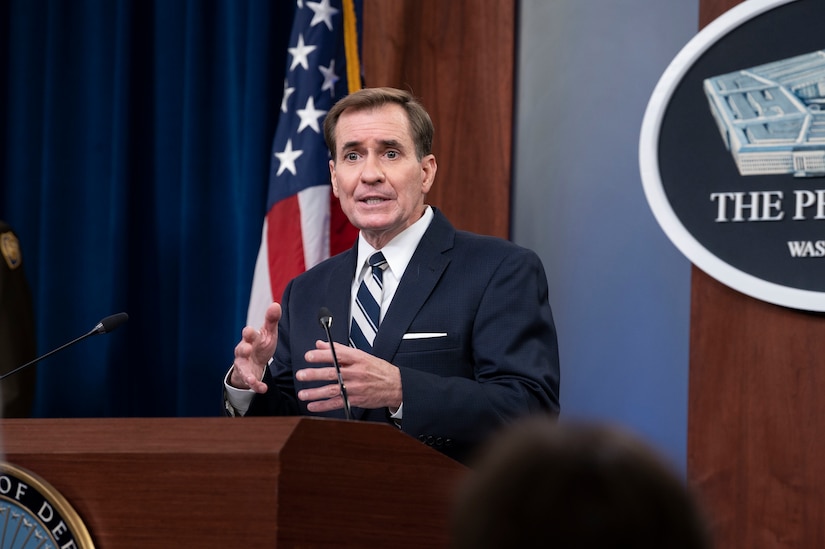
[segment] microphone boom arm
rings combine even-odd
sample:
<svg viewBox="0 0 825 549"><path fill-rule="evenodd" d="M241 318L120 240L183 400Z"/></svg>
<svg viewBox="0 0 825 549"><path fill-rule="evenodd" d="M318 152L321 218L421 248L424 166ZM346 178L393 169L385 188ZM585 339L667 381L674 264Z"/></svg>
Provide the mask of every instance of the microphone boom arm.
<svg viewBox="0 0 825 549"><path fill-rule="evenodd" d="M345 417L348 421L352 419L351 409L345 385L343 381L341 370L337 357L333 341L331 337L330 328L332 321L332 316L328 309L322 308L320 312L319 321L325 331L331 349L333 361L337 376L340 390L343 401Z"/></svg>
<svg viewBox="0 0 825 549"><path fill-rule="evenodd" d="M94 335L105 333L112 331L128 320L128 315L122 312L106 317L91 330L85 334L27 363L1 375L0 376L0 381L68 347L77 343L82 340Z"/></svg>

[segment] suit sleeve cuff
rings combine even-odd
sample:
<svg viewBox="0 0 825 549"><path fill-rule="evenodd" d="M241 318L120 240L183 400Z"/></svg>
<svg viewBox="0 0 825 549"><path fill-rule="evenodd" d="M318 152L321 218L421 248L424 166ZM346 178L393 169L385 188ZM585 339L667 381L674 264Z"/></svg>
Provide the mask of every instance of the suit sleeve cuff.
<svg viewBox="0 0 825 549"><path fill-rule="evenodd" d="M246 414L248 410L255 393L250 389L240 389L233 387L229 384L229 377L233 368L231 366L224 378L224 406L228 415L235 416L242 416Z"/></svg>

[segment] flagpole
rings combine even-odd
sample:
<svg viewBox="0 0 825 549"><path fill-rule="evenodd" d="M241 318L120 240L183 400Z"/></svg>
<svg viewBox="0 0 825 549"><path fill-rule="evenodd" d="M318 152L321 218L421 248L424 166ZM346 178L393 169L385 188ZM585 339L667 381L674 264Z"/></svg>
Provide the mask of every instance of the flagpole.
<svg viewBox="0 0 825 549"><path fill-rule="evenodd" d="M347 80L349 94L361 89L360 63L358 47L357 24L354 0L343 0L344 22L343 28L344 32L344 37L345 53L347 64Z"/></svg>

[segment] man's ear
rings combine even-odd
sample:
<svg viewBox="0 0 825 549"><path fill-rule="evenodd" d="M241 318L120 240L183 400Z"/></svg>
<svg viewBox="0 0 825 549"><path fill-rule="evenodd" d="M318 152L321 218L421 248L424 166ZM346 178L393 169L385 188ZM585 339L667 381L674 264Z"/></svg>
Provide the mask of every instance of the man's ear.
<svg viewBox="0 0 825 549"><path fill-rule="evenodd" d="M437 170L437 163L434 154L430 154L421 159L421 168L423 173L422 184L422 191L424 194L428 193L433 184Z"/></svg>
<svg viewBox="0 0 825 549"><path fill-rule="evenodd" d="M335 164L333 160L329 160L330 179L332 187L332 191L335 197L338 198L338 189L337 178L335 168Z"/></svg>

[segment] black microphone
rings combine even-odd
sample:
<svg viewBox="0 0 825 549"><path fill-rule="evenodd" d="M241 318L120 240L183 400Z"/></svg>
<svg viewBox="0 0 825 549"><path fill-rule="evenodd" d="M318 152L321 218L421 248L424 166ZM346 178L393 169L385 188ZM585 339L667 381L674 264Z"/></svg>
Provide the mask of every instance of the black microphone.
<svg viewBox="0 0 825 549"><path fill-rule="evenodd" d="M330 328L332 324L332 315L328 308L322 307L319 312L319 321L324 329L331 348L334 366L337 374L340 391L344 405L345 418L348 420L352 419L350 404L348 398L345 385L343 381L340 368L330 333Z"/></svg>
<svg viewBox="0 0 825 549"><path fill-rule="evenodd" d="M128 314L123 312L108 316L103 319L91 330L85 334L35 359L15 369L0 376L0 381L11 375L48 357L57 352L77 343L82 340L94 335L108 333L114 330L123 324L128 320Z"/></svg>

